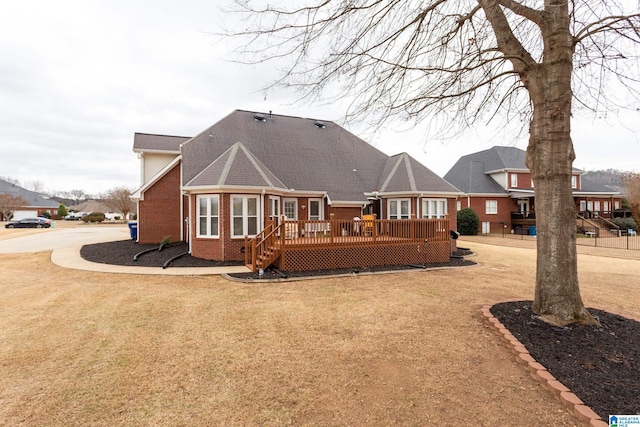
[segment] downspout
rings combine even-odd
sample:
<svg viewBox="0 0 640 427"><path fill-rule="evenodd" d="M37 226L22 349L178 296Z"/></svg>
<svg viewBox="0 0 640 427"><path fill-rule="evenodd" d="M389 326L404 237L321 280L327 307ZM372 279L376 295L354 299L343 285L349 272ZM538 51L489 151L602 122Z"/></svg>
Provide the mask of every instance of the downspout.
<svg viewBox="0 0 640 427"><path fill-rule="evenodd" d="M220 235L222 250L222 260L224 261L226 260L225 227L224 225L219 227L219 231ZM220 207L219 208L220 215L221 217L226 210L221 207L224 206L224 199L225 193L220 193L219 200ZM224 219L220 218L219 220L221 224L225 224L226 218ZM230 197L229 199L229 204L231 203ZM229 210L232 208L229 205ZM231 227L231 224L228 225ZM228 214L230 215L230 211Z"/></svg>

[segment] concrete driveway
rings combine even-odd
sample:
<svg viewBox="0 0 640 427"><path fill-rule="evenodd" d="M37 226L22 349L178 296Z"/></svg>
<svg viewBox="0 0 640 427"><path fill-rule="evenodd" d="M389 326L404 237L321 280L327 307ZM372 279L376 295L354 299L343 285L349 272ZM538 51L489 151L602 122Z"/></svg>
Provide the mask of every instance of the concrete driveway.
<svg viewBox="0 0 640 427"><path fill-rule="evenodd" d="M130 236L128 226L126 225L106 226L85 226L58 228L53 229L31 230L33 232L26 235L18 235L22 229L7 230L4 234L4 239L0 241L0 253L28 253L74 247L80 247L87 244L128 239ZM16 233L17 237L9 237L11 232Z"/></svg>

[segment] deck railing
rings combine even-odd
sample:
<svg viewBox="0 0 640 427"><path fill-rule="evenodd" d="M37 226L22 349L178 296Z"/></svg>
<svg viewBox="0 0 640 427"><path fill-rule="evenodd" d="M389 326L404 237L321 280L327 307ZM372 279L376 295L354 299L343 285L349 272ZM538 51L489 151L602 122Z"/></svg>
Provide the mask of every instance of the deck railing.
<svg viewBox="0 0 640 427"><path fill-rule="evenodd" d="M339 247L341 251L352 249L363 255L362 248L387 247L418 243L417 247L423 248L427 245L449 244L450 234L450 222L448 217L431 219L381 220L371 219L331 220L288 220L282 219L277 226L273 220L266 224L266 228L254 238L245 238L245 264L254 270L263 267L288 251L299 251L328 250Z"/></svg>
<svg viewBox="0 0 640 427"><path fill-rule="evenodd" d="M388 244L390 240L418 241L422 242L426 239L434 241L448 241L450 224L448 218L433 219L379 220L321 220L317 221L305 220L283 220L284 232L281 237L282 246L303 245L331 245Z"/></svg>

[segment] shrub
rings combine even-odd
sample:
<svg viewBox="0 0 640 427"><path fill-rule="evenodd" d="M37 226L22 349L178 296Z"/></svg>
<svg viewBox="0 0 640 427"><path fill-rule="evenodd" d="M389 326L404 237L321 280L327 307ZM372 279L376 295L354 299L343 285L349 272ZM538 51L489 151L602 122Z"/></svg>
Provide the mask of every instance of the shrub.
<svg viewBox="0 0 640 427"><path fill-rule="evenodd" d="M457 231L462 235L476 235L478 231L479 223L480 223L478 215L470 208L464 208L457 212Z"/></svg>
<svg viewBox="0 0 640 427"><path fill-rule="evenodd" d="M97 222L101 222L105 220L105 214L101 212L94 212L89 214L82 217L82 221L86 223L86 222L90 222L92 223Z"/></svg>
<svg viewBox="0 0 640 427"><path fill-rule="evenodd" d="M51 214L50 213L45 211L46 212L44 212L39 216L49 219L51 218Z"/></svg>
<svg viewBox="0 0 640 427"><path fill-rule="evenodd" d="M623 230L631 229L636 230L638 228L636 223L634 219L632 218L615 218L611 221Z"/></svg>

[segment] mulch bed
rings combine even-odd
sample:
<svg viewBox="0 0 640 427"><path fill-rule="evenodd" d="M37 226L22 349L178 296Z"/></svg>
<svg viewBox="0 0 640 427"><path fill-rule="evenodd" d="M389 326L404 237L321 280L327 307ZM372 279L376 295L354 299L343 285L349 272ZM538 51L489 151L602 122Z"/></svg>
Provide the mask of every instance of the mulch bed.
<svg viewBox="0 0 640 427"><path fill-rule="evenodd" d="M589 312L598 319L602 327L575 325L562 328L553 327L538 318L531 310L532 301L520 301L495 304L490 311L527 349L533 358L540 363L559 381L567 387L604 420L608 421L608 415L633 415L640 414L640 348L637 343L640 338L640 322L590 307Z"/></svg>
<svg viewBox="0 0 640 427"><path fill-rule="evenodd" d="M81 248L80 254L82 258L92 262L117 265L130 266L157 267L162 267L165 262L174 257L188 252L188 244L183 242L179 243L170 244L159 250L160 244L139 244L131 240L118 241L101 243L86 245ZM243 262L227 262L207 260L194 257L188 254L172 261L169 267L212 267L236 265L243 265ZM156 249L140 255L137 260L134 260L134 255L150 249Z"/></svg>
<svg viewBox="0 0 640 427"><path fill-rule="evenodd" d="M188 253L188 244L183 242L166 245L160 252L158 244L139 244L131 240L118 241L101 243L82 246L80 253L83 259L94 262L117 265L130 266L162 267L165 262L175 256ZM294 272L288 272L284 273L287 277L292 278L322 276L342 274L354 274L366 272L402 270L421 268L434 268L439 267L472 265L476 263L462 259L462 256L470 254L469 249L459 248L456 254L459 258L452 258L449 263L435 263L418 266L385 266ZM197 258L187 254L171 262L169 267L210 267L244 265L242 261L214 261ZM241 273L231 274L231 276L242 279L258 279L265 280L282 278L281 272L267 268L261 278L258 273ZM138 260L134 260L136 254L151 249L155 250L139 255Z"/></svg>

